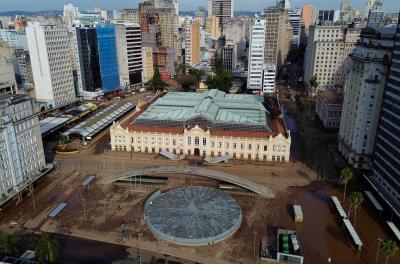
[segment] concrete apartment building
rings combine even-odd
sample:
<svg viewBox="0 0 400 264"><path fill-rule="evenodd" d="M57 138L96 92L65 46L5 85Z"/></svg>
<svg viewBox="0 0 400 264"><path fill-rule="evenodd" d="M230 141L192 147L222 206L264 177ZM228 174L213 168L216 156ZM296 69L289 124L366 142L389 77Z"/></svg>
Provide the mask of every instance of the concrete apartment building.
<svg viewBox="0 0 400 264"><path fill-rule="evenodd" d="M4 94L0 96L0 191L0 205L9 199L17 193L27 187L28 184L39 177L41 170L46 166L38 116L35 110L33 99L22 95L15 95L13 96Z"/></svg>
<svg viewBox="0 0 400 264"><path fill-rule="evenodd" d="M276 7L269 7L264 10L262 17L266 22L264 58L264 63L268 63L276 65L277 72L279 72L284 63L287 58L290 49L291 43L291 38L292 28L290 24L290 19L288 11L284 9Z"/></svg>
<svg viewBox="0 0 400 264"><path fill-rule="evenodd" d="M305 28L308 32L309 27L314 24L315 18L315 11L314 13L315 8L310 4L307 4L303 5L301 13L301 19L303 20Z"/></svg>
<svg viewBox="0 0 400 264"><path fill-rule="evenodd" d="M129 22L138 23L140 22L140 14L138 9L123 9L120 14L120 19L123 20L128 20Z"/></svg>
<svg viewBox="0 0 400 264"><path fill-rule="evenodd" d="M210 34L213 39L218 39L222 34L221 29L219 25L219 21L217 16L208 16L206 20L206 24L205 31Z"/></svg>
<svg viewBox="0 0 400 264"><path fill-rule="evenodd" d="M13 60L13 51L9 45L5 42L4 41L0 41L0 94L15 94L18 92L14 69Z"/></svg>
<svg viewBox="0 0 400 264"><path fill-rule="evenodd" d="M317 78L319 83L318 90L335 89L343 86L348 72L349 59L348 55L352 53L358 40L361 29L359 28L353 28L340 25L324 24L326 25L315 25L310 27L310 30L305 54L304 67L304 83L306 88L310 94L316 94L316 90L311 92L309 82L315 75Z"/></svg>
<svg viewBox="0 0 400 264"><path fill-rule="evenodd" d="M340 125L342 111L343 105L343 93L335 91L330 90L326 91L319 91L317 94L315 102L316 102L315 112L319 118L322 124L325 128L332 129L339 129Z"/></svg>
<svg viewBox="0 0 400 264"><path fill-rule="evenodd" d="M24 50L28 50L28 46L26 34L24 31L17 31L14 29L0 29L0 39L1 39L6 42L9 46L19 48L23 48Z"/></svg>
<svg viewBox="0 0 400 264"><path fill-rule="evenodd" d="M36 99L45 102L48 108L58 108L72 103L76 101L73 77L70 54L70 39L68 36L68 30L58 25L35 22L29 22L26 29L33 76L35 85Z"/></svg>
<svg viewBox="0 0 400 264"><path fill-rule="evenodd" d="M374 177L372 179L374 185L395 210L398 217L400 217L400 114L400 62L400 24L397 25L396 40L394 47L393 54L385 91L383 98L380 118L378 127L375 147L373 155L373 167Z"/></svg>
<svg viewBox="0 0 400 264"><path fill-rule="evenodd" d="M372 154L375 144L376 133L379 120L382 98L385 89L386 79L389 69L394 43L396 27L386 27L374 29L367 28L362 31L360 40L351 56L350 71L345 84L345 93L339 133L338 140L338 147L341 154L345 157L349 164L355 168L370 169L372 162Z"/></svg>
<svg viewBox="0 0 400 264"><path fill-rule="evenodd" d="M268 63L263 65L263 71L262 90L262 94L270 94L275 93L275 88L276 70L276 66L273 64L268 64Z"/></svg>
<svg viewBox="0 0 400 264"><path fill-rule="evenodd" d="M300 9L293 9L295 10L290 10L288 11L290 20L291 28L292 26L291 43L292 41L291 46L295 48L299 46L300 44L300 39L302 26L301 11Z"/></svg>
<svg viewBox="0 0 400 264"><path fill-rule="evenodd" d="M141 31L139 23L128 22L116 24L116 41L117 45L118 65L120 81L120 85L123 86L137 84L142 82L142 54Z"/></svg>
<svg viewBox="0 0 400 264"><path fill-rule="evenodd" d="M152 79L154 74L153 59L153 48L151 47L142 47L142 69L143 67L142 75L142 79L144 83L146 83Z"/></svg>
<svg viewBox="0 0 400 264"><path fill-rule="evenodd" d="M254 93L261 93L262 86L263 72L263 67L265 59L264 57L266 30L266 21L260 19L254 21L254 25L252 25L250 35L250 39L248 61L248 70L247 89L251 90Z"/></svg>
<svg viewBox="0 0 400 264"><path fill-rule="evenodd" d="M226 156L233 159L240 159L260 161L268 161L289 162L291 141L290 132L285 130L282 119L277 116L270 116L263 105L254 95L230 94L215 89L200 93L171 92L159 98L149 106L139 104L136 109L136 116L124 124L115 123L110 129L112 151L120 151L150 153L159 153L164 150L173 154L184 154L190 156L209 156L213 157Z"/></svg>
<svg viewBox="0 0 400 264"><path fill-rule="evenodd" d="M185 24L185 57L184 55L185 61L184 59L185 64L193 66L194 65L200 63L200 23L196 21L187 21L189 22Z"/></svg>
<svg viewBox="0 0 400 264"><path fill-rule="evenodd" d="M216 16L218 19L218 24L221 32L223 33L223 25L232 18L233 18L234 6L234 1L232 0L209 0L208 3L208 16Z"/></svg>

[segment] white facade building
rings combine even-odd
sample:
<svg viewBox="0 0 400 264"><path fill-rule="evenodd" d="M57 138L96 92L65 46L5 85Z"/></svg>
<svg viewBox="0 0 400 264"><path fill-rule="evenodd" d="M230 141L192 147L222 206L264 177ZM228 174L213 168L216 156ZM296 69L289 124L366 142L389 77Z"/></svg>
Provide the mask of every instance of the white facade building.
<svg viewBox="0 0 400 264"><path fill-rule="evenodd" d="M142 65L141 34L140 25L136 23L123 23L117 24L116 29L116 39L117 45L118 61L120 81L121 86L128 85L136 84L142 82Z"/></svg>
<svg viewBox="0 0 400 264"><path fill-rule="evenodd" d="M276 70L276 66L273 64L271 64L267 63L269 64L264 64L263 69L263 76L262 93L264 94L268 94L275 93L275 82Z"/></svg>
<svg viewBox="0 0 400 264"><path fill-rule="evenodd" d="M305 85L311 94L315 94L316 90L311 92L309 82L315 75L319 83L318 90L334 89L338 87L343 87L348 71L348 64L349 62L348 55L352 53L358 40L361 29L357 28L346 27L339 25L315 25L310 27L310 31L307 44L304 63L304 79Z"/></svg>
<svg viewBox="0 0 400 264"><path fill-rule="evenodd" d="M70 54L70 39L68 35L68 30L62 27L55 25L36 22L29 22L26 29L33 76L35 85L36 96L38 100L46 102L49 108L58 108L72 103L76 100L74 86Z"/></svg>
<svg viewBox="0 0 400 264"><path fill-rule="evenodd" d="M4 93L13 94L17 93L17 86L14 69L13 62L13 52L11 48L8 44L4 42L0 42L0 94L6 94Z"/></svg>
<svg viewBox="0 0 400 264"><path fill-rule="evenodd" d="M19 32L13 29L0 29L0 39L4 40L8 45L12 47L23 48L24 50L28 50L28 46L26 34L24 31Z"/></svg>
<svg viewBox="0 0 400 264"><path fill-rule="evenodd" d="M301 10L299 9L288 11L290 19L290 23L292 27L292 47L298 47L300 43L301 27L302 22L301 15Z"/></svg>
<svg viewBox="0 0 400 264"><path fill-rule="evenodd" d="M254 24L251 28L250 37L249 53L248 60L248 75L247 88L251 90L256 93L257 92L261 93L262 87L263 72L264 58L264 53L266 30L266 21L258 19L259 20L255 20Z"/></svg>
<svg viewBox="0 0 400 264"><path fill-rule="evenodd" d="M0 205L17 192L25 188L29 182L36 179L40 174L40 170L46 166L42 141L37 113L35 113L33 99L23 96L0 95L0 189Z"/></svg>
<svg viewBox="0 0 400 264"><path fill-rule="evenodd" d="M393 48L396 26L392 28L379 28L376 30L368 28L362 31L360 41L353 53L351 57L350 71L345 86L345 93L339 133L339 150L342 154L354 168L370 169L372 152L375 144L375 137L380 115L381 104Z"/></svg>
<svg viewBox="0 0 400 264"><path fill-rule="evenodd" d="M158 99L149 106L138 103L135 113L136 117L128 123L123 124L115 123L110 129L112 150L145 153L159 153L163 150L175 154L184 154L190 156L209 156L214 157L226 155L233 159L240 159L262 161L268 161L289 162L291 141L290 132L285 130L282 120L278 117L271 118L261 103L252 95L227 95L223 92L216 90L211 90L203 93L169 93Z"/></svg>

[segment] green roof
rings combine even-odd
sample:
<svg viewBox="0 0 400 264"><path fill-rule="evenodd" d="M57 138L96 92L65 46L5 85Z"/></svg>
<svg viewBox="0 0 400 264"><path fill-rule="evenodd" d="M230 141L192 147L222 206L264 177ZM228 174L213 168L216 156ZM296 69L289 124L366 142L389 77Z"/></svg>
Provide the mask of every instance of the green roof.
<svg viewBox="0 0 400 264"><path fill-rule="evenodd" d="M204 93L171 92L158 99L133 121L134 124L149 124L157 125L157 121L167 121L184 123L191 120L201 118L206 120L212 124L219 124L260 126L269 130L269 119L267 111L257 96L253 95L233 94L227 94L218 90L211 90Z"/></svg>

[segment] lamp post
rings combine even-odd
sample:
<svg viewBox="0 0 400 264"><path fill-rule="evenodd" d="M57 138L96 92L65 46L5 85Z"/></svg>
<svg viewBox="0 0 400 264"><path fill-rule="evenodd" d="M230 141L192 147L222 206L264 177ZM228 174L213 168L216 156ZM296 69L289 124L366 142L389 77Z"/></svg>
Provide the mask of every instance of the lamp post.
<svg viewBox="0 0 400 264"><path fill-rule="evenodd" d="M137 251L139 262L139 264L141 264L141 255L139 247L139 240L143 237L143 233L138 233L137 238Z"/></svg>
<svg viewBox="0 0 400 264"><path fill-rule="evenodd" d="M378 245L376 257L375 262L376 264L378 261L379 252L381 243L383 240L383 239L379 237L377 240L378 240Z"/></svg>

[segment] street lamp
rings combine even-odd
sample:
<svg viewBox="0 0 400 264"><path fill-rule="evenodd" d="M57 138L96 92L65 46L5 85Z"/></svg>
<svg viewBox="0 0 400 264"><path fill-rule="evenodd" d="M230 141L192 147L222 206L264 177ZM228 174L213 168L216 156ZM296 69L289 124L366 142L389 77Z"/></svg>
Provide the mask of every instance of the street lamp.
<svg viewBox="0 0 400 264"><path fill-rule="evenodd" d="M141 256L139 246L139 240L143 237L143 233L138 233L137 238L137 251L139 262L139 264L141 264Z"/></svg>
<svg viewBox="0 0 400 264"><path fill-rule="evenodd" d="M378 245L376 257L375 262L376 264L378 261L379 252L381 243L383 240L383 239L379 237L377 240L378 240Z"/></svg>

